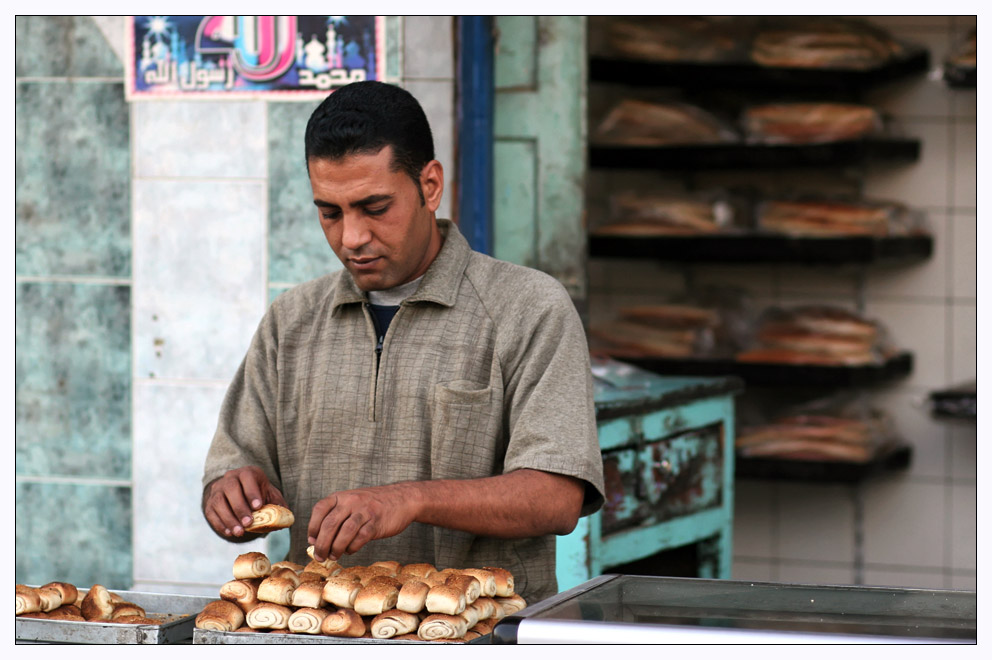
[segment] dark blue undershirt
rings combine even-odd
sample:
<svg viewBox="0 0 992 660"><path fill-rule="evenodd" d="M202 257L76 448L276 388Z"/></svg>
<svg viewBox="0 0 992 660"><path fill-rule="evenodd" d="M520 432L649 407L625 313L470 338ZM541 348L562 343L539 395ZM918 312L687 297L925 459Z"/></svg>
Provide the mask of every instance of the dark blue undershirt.
<svg viewBox="0 0 992 660"><path fill-rule="evenodd" d="M372 319L375 327L377 338L377 345L376 349L377 355L381 353L383 342L389 326L393 318L399 309L398 305L394 306L380 305L369 303L369 308L372 313Z"/></svg>

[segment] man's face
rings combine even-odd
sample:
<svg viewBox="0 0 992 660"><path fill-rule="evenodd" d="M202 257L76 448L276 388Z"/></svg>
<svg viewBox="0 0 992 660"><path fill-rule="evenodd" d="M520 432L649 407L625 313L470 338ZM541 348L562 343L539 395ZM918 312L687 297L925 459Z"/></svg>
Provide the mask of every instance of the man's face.
<svg viewBox="0 0 992 660"><path fill-rule="evenodd" d="M420 181L425 201L423 205L414 181L404 171L392 169L392 147L387 146L374 155L363 154L346 156L337 160L314 158L309 161L309 176L321 226L331 248L362 290L367 291L388 289L410 281L424 274L440 249L441 237L434 218L443 187L443 174L440 163L432 161L421 171Z"/></svg>

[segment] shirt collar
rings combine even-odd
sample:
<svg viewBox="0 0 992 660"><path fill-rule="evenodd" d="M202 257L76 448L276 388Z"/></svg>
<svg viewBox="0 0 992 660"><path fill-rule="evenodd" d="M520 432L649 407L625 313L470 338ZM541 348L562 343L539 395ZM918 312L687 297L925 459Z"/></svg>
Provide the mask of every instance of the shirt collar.
<svg viewBox="0 0 992 660"><path fill-rule="evenodd" d="M454 305L460 283L471 253L471 248L456 226L448 219L436 219L443 241L442 246L438 254L425 273L417 291L406 299L406 302L428 301L449 307ZM368 301L367 294L358 288L349 272L345 269L340 278L332 303L334 309L344 304L353 303L363 303Z"/></svg>

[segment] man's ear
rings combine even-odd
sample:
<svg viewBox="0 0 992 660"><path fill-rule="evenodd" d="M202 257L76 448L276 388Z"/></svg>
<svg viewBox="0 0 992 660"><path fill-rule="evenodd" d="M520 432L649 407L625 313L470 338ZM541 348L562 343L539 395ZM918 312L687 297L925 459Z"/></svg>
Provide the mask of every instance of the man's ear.
<svg viewBox="0 0 992 660"><path fill-rule="evenodd" d="M432 160L425 165L420 174L420 182L422 191L424 196L425 204L430 212L435 212L439 208L442 197L444 185L444 181L443 168L440 162L436 160Z"/></svg>

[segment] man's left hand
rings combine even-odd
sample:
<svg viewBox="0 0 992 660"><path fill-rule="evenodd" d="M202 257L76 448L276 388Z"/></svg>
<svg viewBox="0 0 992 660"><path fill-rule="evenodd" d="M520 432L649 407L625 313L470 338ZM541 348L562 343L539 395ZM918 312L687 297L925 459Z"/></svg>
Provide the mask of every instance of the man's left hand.
<svg viewBox="0 0 992 660"><path fill-rule="evenodd" d="M314 558L320 561L327 557L336 560L346 554L353 554L370 541L390 537L402 532L415 520L419 493L414 482L396 484L337 492L317 502L313 508L308 527L308 542L314 546Z"/></svg>

